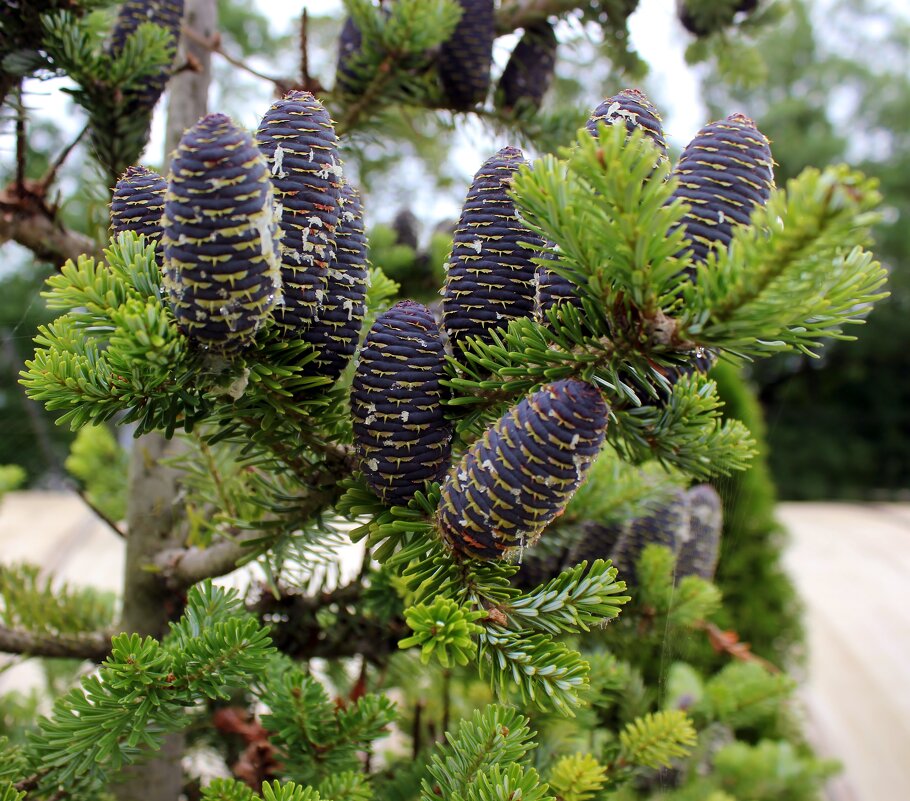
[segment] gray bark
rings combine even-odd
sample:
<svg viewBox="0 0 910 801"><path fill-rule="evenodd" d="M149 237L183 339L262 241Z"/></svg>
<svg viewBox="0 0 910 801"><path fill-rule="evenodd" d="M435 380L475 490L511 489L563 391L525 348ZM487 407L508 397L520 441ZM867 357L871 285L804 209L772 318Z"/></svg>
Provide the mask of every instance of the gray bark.
<svg viewBox="0 0 910 801"><path fill-rule="evenodd" d="M178 445L158 434L149 434L134 443L130 470L127 547L122 620L123 630L161 637L166 632L168 621L181 615L183 600L182 594L173 592L149 566L154 564L159 554L180 544L177 534L180 522L175 502L179 491L177 471L161 465L161 460L175 455ZM124 771L112 789L119 801L176 801L182 792L183 774L181 763L185 742L182 733L166 736L162 749L149 759ZM165 164L185 130L206 113L210 74L210 52L182 37L177 64L183 64L189 52L200 67L198 71L184 70L172 78L169 88ZM184 26L209 39L216 32L217 0L186 0Z"/></svg>

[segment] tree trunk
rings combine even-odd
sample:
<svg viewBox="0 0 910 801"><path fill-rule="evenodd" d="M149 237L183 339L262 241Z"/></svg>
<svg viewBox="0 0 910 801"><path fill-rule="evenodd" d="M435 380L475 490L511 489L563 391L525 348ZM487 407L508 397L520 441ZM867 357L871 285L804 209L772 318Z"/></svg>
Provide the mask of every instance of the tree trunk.
<svg viewBox="0 0 910 801"><path fill-rule="evenodd" d="M179 489L177 471L162 465L160 461L178 453L179 442L166 440L161 434L148 434L134 443L130 468L127 547L122 620L123 630L160 637L166 632L168 621L180 615L185 599L174 595L149 567L161 551L182 543L176 541L179 521L175 504ZM197 70L183 70L171 80L168 95L165 160L167 164L184 131L206 113L210 74L210 51L183 36L176 62L181 67L190 53L198 66ZM183 772L181 763L185 742L182 734L166 735L162 749L147 760L124 771L112 789L119 801L176 801L182 792ZM215 34L217 18L217 0L186 0L184 26L209 40Z"/></svg>

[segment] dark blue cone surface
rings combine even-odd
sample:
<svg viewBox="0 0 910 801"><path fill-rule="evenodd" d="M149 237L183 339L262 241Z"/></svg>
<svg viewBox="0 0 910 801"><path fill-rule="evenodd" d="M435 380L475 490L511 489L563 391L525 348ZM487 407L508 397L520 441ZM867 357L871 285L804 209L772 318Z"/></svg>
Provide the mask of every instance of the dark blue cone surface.
<svg viewBox="0 0 910 801"><path fill-rule="evenodd" d="M355 443L366 483L388 504L406 504L427 482L440 480L448 467L451 449L452 427L445 417L442 403L445 393L440 381L446 376L444 348L441 333L430 311L423 304L405 300L378 317L365 338L352 382L351 411Z"/></svg>
<svg viewBox="0 0 910 801"><path fill-rule="evenodd" d="M313 320L325 295L329 265L334 258L342 178L342 171L333 124L325 107L308 92L292 91L268 109L256 133L256 143L268 161L276 200L281 206L281 256L284 303L274 311L275 322L291 336L299 335Z"/></svg>
<svg viewBox="0 0 910 801"><path fill-rule="evenodd" d="M438 57L438 70L444 93L449 107L457 111L466 111L484 100L489 89L493 42L495 38L495 15L494 0L459 0L463 13L451 37L442 44Z"/></svg>
<svg viewBox="0 0 910 801"><path fill-rule="evenodd" d="M611 557L619 572L619 578L624 580L629 584L637 584L636 564L645 547L652 544L666 546L676 555L683 540L688 537L689 519L688 497L683 490L678 490L670 501L648 515L628 521L622 525L622 532L616 541Z"/></svg>
<svg viewBox="0 0 910 801"><path fill-rule="evenodd" d="M449 472L443 485L437 520L441 535L451 548L464 555L484 559L503 557L510 549L532 544L548 523L560 513L582 481L589 466L600 450L606 432L608 409L598 390L588 383L570 379L545 386L516 405L476 441Z"/></svg>
<svg viewBox="0 0 910 801"><path fill-rule="evenodd" d="M359 192L345 182L341 187L339 221L336 231L335 261L329 267L325 294L321 310L311 326L304 333L302 338L314 347L318 357L306 366L305 373L324 376L334 380L339 377L355 352L363 321L368 278L367 241L364 230L363 210Z"/></svg>
<svg viewBox="0 0 910 801"><path fill-rule="evenodd" d="M536 315L538 320L545 325L548 323L547 313L557 304L568 303L581 310L583 305L576 291L576 284L569 279L550 269L544 264L537 264L536 271L537 297L536 302ZM546 249L537 254L538 258L550 261L556 260L557 256L551 249L554 243L546 243Z"/></svg>
<svg viewBox="0 0 910 801"><path fill-rule="evenodd" d="M110 38L109 49L113 55L118 55L122 52L129 37L144 23L153 23L168 30L171 35L175 51L180 38L182 20L184 9L184 0L127 0L120 7ZM164 90L169 79L171 70L167 66L157 74L147 79L145 84L140 90L132 90L137 106L150 112L154 107Z"/></svg>
<svg viewBox="0 0 910 801"><path fill-rule="evenodd" d="M177 321L186 335L207 348L229 352L249 343L281 296L278 228L267 164L248 133L223 114L214 114L204 117L184 134L171 163L163 223L164 280Z"/></svg>
<svg viewBox="0 0 910 801"><path fill-rule="evenodd" d="M127 169L116 185L112 198L110 216L112 234L115 239L122 232L129 231L145 236L147 243L160 243L162 232L161 220L164 210L167 183L161 175L144 167L132 166ZM161 257L160 251L158 257L160 263Z"/></svg>
<svg viewBox="0 0 910 801"><path fill-rule="evenodd" d="M552 81L556 62L557 42L555 31L549 22L545 21L527 28L512 53L499 82L497 94L497 104L506 111L525 109L539 110L544 96Z"/></svg>
<svg viewBox="0 0 910 801"><path fill-rule="evenodd" d="M724 249L729 246L735 225L749 225L752 213L757 207L765 205L774 186L772 157L768 140L747 117L735 113L723 120L706 125L687 146L673 172L679 183L673 197L683 199L691 208L682 221L696 263L704 261L712 248Z"/></svg>
<svg viewBox="0 0 910 801"><path fill-rule="evenodd" d="M695 575L707 580L713 579L718 561L723 523L722 502L717 492L710 484L694 486L688 493L688 501L690 513L690 522L687 539L683 540L679 549L676 573L677 580L688 575Z"/></svg>
<svg viewBox="0 0 910 801"><path fill-rule="evenodd" d="M469 191L456 229L443 292L443 323L456 349L467 336L484 337L489 330L507 326L510 320L533 316L536 293L534 251L520 245L527 242L539 250L544 241L526 228L517 215L514 204L508 193L518 167L526 162L520 149L506 146L485 162L475 176Z"/></svg>

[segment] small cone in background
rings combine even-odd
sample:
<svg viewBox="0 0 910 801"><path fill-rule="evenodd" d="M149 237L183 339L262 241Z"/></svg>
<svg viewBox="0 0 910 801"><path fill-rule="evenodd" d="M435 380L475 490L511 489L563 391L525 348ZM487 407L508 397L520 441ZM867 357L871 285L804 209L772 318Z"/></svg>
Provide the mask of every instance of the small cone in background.
<svg viewBox="0 0 910 801"><path fill-rule="evenodd" d="M326 290L322 307L316 319L301 337L313 346L318 356L304 368L307 374L324 376L334 380L339 377L354 354L360 334L366 308L365 303L368 281L367 241L364 230L363 209L359 193L351 184L343 183L339 200L341 213L336 231L336 260L329 266Z"/></svg>
<svg viewBox="0 0 910 801"><path fill-rule="evenodd" d="M642 92L636 89L626 89L606 99L595 108L585 125L591 136L598 137L598 123L609 125L622 123L630 133L637 128L643 130L659 149L662 160L667 158L667 147L662 128L662 121L656 108ZM547 269L546 265L539 265L537 269L538 297L538 319L545 323L547 311L556 303L570 302L580 309L581 303L577 296L573 282Z"/></svg>
<svg viewBox="0 0 910 801"><path fill-rule="evenodd" d="M662 120L656 108L639 89L626 89L606 99L594 109L586 124L586 129L597 138L599 122L610 126L622 121L630 134L636 128L643 130L658 148L665 159L667 155L667 147L662 128Z"/></svg>
<svg viewBox="0 0 910 801"><path fill-rule="evenodd" d="M147 244L156 243L156 255L160 265L162 258L160 241L163 233L161 221L164 210L167 182L160 174L141 166L130 166L117 182L112 198L110 209L111 232L114 238L126 231L145 236Z"/></svg>
<svg viewBox="0 0 910 801"><path fill-rule="evenodd" d="M329 265L335 257L335 240L340 210L339 200L342 181L342 171L333 124L323 105L308 92L291 91L282 99L273 104L263 118L256 133L256 143L268 160L276 201L282 208L280 224L283 234L280 248L283 285L283 304L274 310L275 322L291 336L299 335L313 320L325 295Z"/></svg>
<svg viewBox="0 0 910 801"><path fill-rule="evenodd" d="M352 17L348 16L344 22L339 36L337 65L336 70L336 87L347 92L355 91L360 81L357 71L352 67L352 62L360 51L362 47L362 34Z"/></svg>
<svg viewBox="0 0 910 801"><path fill-rule="evenodd" d="M446 332L457 349L468 336L485 337L491 329L507 326L510 320L533 316L536 292L534 252L521 243L542 246L543 240L522 223L508 194L519 166L527 163L519 149L506 146L485 162L475 176L469 191L456 229L443 292L443 318Z"/></svg>
<svg viewBox="0 0 910 801"><path fill-rule="evenodd" d="M542 264L538 264L536 268L536 283L537 291L535 308L536 312L536 319L544 325L548 324L548 312L558 304L567 303L582 311L582 302L576 291L577 285L571 280ZM559 258L552 249L555 245L551 242L547 242L543 250L536 254L537 258L553 262Z"/></svg>
<svg viewBox="0 0 910 801"><path fill-rule="evenodd" d="M184 0L127 0L120 7L109 41L109 52L116 56L122 52L129 37L144 23L153 23L168 30L171 35L175 51L180 38L182 17L184 12ZM143 88L136 90L130 90L130 97L135 100L136 107L151 113L164 90L170 77L171 67L163 67L159 73L146 79Z"/></svg>
<svg viewBox="0 0 910 801"><path fill-rule="evenodd" d="M440 331L430 311L423 304L404 300L378 317L365 338L352 382L351 409L355 444L366 482L385 503L405 505L426 483L440 480L448 467L451 450L452 426L446 419L442 402L445 394L441 382L446 376L444 347Z"/></svg>
<svg viewBox="0 0 910 801"><path fill-rule="evenodd" d="M589 466L600 450L606 432L608 409L599 391L592 384L570 379L546 385L514 406L476 441L450 470L443 485L436 521L444 541L459 554L482 559L500 558L513 549L533 544L548 523L560 513L583 480Z"/></svg>
<svg viewBox="0 0 910 801"><path fill-rule="evenodd" d="M538 110L554 76L558 42L552 25L545 20L527 28L512 53L499 82L496 96L497 106L508 112L531 109Z"/></svg>
<svg viewBox="0 0 910 801"><path fill-rule="evenodd" d="M662 505L650 514L628 521L622 525L622 532L615 544L611 557L619 572L618 578L624 580L630 585L637 584L636 563L646 546L654 544L667 547L676 555L681 544L689 535L689 502L687 494L682 490L678 490L670 501Z"/></svg>
<svg viewBox="0 0 910 801"><path fill-rule="evenodd" d="M688 493L690 520L688 536L680 545L677 562L676 575L677 580L689 575L695 575L707 580L713 580L719 556L723 522L722 500L712 485L704 484L692 488Z"/></svg>
<svg viewBox="0 0 910 801"><path fill-rule="evenodd" d="M729 245L736 225L748 225L754 209L766 204L774 187L773 160L768 140L750 119L740 114L733 114L722 120L705 125L685 148L672 174L680 182L672 197L685 201L691 208L682 221L695 262L704 262L711 249L726 249Z"/></svg>
<svg viewBox="0 0 910 801"><path fill-rule="evenodd" d="M281 293L279 245L280 238L268 166L248 132L235 125L225 114L212 114L202 118L184 134L176 150L170 169L163 221L164 280L180 328L201 346L228 353L250 343L259 328L269 317Z"/></svg>
<svg viewBox="0 0 910 801"><path fill-rule="evenodd" d="M466 111L485 100L491 80L492 50L495 37L495 11L494 0L457 0L464 11L450 38L442 44L438 57L438 71L447 103L450 108L457 111Z"/></svg>

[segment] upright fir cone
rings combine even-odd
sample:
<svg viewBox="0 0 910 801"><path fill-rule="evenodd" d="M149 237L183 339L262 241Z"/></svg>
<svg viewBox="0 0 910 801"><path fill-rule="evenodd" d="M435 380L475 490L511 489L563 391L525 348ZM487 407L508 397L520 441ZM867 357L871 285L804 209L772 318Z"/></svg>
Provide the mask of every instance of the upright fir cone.
<svg viewBox="0 0 910 801"><path fill-rule="evenodd" d="M494 0L457 0L464 11L450 38L441 45L437 61L439 74L448 106L455 111L466 111L485 100L490 85L493 43L495 38L495 13Z"/></svg>
<svg viewBox="0 0 910 801"><path fill-rule="evenodd" d="M112 235L116 238L119 234L128 231L145 236L147 244L155 243L159 265L162 258L160 241L162 236L162 217L164 210L167 182L160 174L141 166L130 166L117 182L112 198L110 209L110 219Z"/></svg>
<svg viewBox="0 0 910 801"><path fill-rule="evenodd" d="M250 343L259 327L268 318L281 292L279 245L280 237L267 163L248 132L235 125L225 114L211 114L200 119L181 139L171 164L163 220L164 278L174 312L181 329L201 346L228 353Z"/></svg>
<svg viewBox="0 0 910 801"><path fill-rule="evenodd" d="M283 286L283 302L274 312L276 323L291 337L299 335L317 315L317 311L325 296L329 265L335 257L335 240L340 210L339 199L341 193L342 171L334 128L328 112L311 93L294 90L272 105L262 120L256 133L256 143L268 161L276 199L282 210L280 223L283 234L280 248Z"/></svg>
<svg viewBox="0 0 910 801"><path fill-rule="evenodd" d="M713 122L702 128L685 149L673 173L679 183L673 197L685 201L691 208L682 221L695 262L704 262L711 248L722 249L729 247L735 225L748 225L754 209L766 205L774 185L772 156L768 140L756 127L753 121L741 114L734 114L721 121Z"/></svg>
<svg viewBox="0 0 910 801"><path fill-rule="evenodd" d="M619 577L629 584L637 584L636 564L645 547L652 544L665 546L676 554L682 542L688 537L689 519L689 502L687 494L682 490L677 490L670 501L662 505L652 513L624 523L613 550L612 559L619 571Z"/></svg>
<svg viewBox="0 0 910 801"><path fill-rule="evenodd" d="M719 495L711 485L704 484L692 488L687 494L688 500L690 520L687 538L683 540L680 546L677 561L676 576L677 580L689 575L695 575L707 580L713 579L718 561L723 523L722 503Z"/></svg>
<svg viewBox="0 0 910 801"><path fill-rule="evenodd" d="M542 247L544 241L522 223L508 194L519 166L527 163L519 149L506 146L485 162L475 176L468 193L454 237L453 249L449 261L442 302L444 326L455 347L460 347L465 338L471 336L484 337L491 329L507 326L510 320L533 315L536 291L534 253L521 243Z"/></svg>
<svg viewBox="0 0 910 801"><path fill-rule="evenodd" d="M326 290L321 310L311 326L305 331L302 338L312 345L317 354L315 359L306 366L305 373L324 376L334 380L339 377L355 352L365 313L365 300L368 283L367 240L364 232L363 209L358 190L343 182L339 199L341 209L336 234L335 261L329 266Z"/></svg>
<svg viewBox="0 0 910 801"><path fill-rule="evenodd" d="M606 432L608 409L599 391L588 383L570 379L547 385L518 403L477 440L450 471L443 485L436 521L442 537L452 549L466 556L487 559L502 557L512 549L532 544L549 522L561 512L582 481L589 466L601 448Z"/></svg>
<svg viewBox="0 0 910 801"><path fill-rule="evenodd" d="M184 11L184 0L127 0L120 7L110 38L109 47L111 54L117 56L123 51L127 40L143 23L152 23L164 28L171 34L175 54L180 37L182 19ZM170 77L171 67L164 67L156 74L146 79L145 84L140 90L130 90L130 96L134 101L136 107L150 114L164 90Z"/></svg>
<svg viewBox="0 0 910 801"><path fill-rule="evenodd" d="M439 481L448 467L451 450L452 426L446 419L442 402L445 394L441 382L445 375L445 357L442 336L431 312L421 303L405 301L397 304L376 319L365 339L353 379L350 404L355 444L367 484L388 504L405 504L430 481Z"/></svg>
<svg viewBox="0 0 910 801"><path fill-rule="evenodd" d="M553 26L544 20L527 28L513 51L499 82L496 94L497 105L507 112L525 109L538 110L554 76L558 43Z"/></svg>

